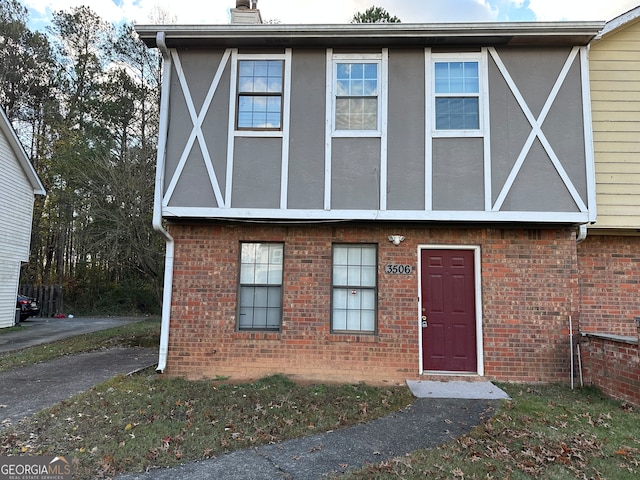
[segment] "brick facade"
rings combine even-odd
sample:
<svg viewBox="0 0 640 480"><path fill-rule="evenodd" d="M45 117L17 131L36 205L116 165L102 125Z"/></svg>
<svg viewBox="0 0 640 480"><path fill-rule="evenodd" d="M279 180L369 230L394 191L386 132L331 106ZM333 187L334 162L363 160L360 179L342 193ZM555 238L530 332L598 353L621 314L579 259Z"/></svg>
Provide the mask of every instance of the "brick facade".
<svg viewBox="0 0 640 480"><path fill-rule="evenodd" d="M590 233L582 244L578 246L581 303L580 308L580 323L582 332L595 332L619 335L636 335L634 317L640 317L640 236L595 235Z"/></svg>
<svg viewBox="0 0 640 480"><path fill-rule="evenodd" d="M584 380L585 384L597 385L604 393L614 398L640 406L640 348L638 344L638 337L630 337L626 340L588 335L581 343L581 351L584 368Z"/></svg>
<svg viewBox="0 0 640 480"><path fill-rule="evenodd" d="M553 382L569 379L568 316L578 308L578 279L575 234L571 228L523 229L428 227L415 224L360 224L344 223L292 226L278 226L248 223L172 223L169 227L176 246L167 374L194 378L228 376L237 379L254 378L278 372L302 379L329 381L401 382L418 376L420 357L418 335L418 246L423 245L456 245L479 246L481 250L481 288L484 374L487 378L509 381ZM352 243L378 244L378 329L376 335L337 335L330 332L332 243ZM236 329L239 247L241 241L284 243L283 317L281 332L240 332ZM391 275L383 273L386 264L408 264L416 267L411 275ZM387 238L392 234L405 235L405 241L396 247Z"/></svg>

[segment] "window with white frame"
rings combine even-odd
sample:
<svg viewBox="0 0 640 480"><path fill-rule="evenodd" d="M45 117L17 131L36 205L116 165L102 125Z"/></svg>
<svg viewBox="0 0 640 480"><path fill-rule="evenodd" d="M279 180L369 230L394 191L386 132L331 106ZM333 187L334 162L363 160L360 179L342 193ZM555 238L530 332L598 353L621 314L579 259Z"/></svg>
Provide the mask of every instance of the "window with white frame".
<svg viewBox="0 0 640 480"><path fill-rule="evenodd" d="M376 333L377 278L377 247L373 245L362 245L347 244L333 246L332 298L332 324L331 328L333 332L366 333Z"/></svg>
<svg viewBox="0 0 640 480"><path fill-rule="evenodd" d="M455 60L434 58L433 65L434 104L435 130L481 130L481 93L480 61L472 59L463 59Z"/></svg>
<svg viewBox="0 0 640 480"><path fill-rule="evenodd" d="M241 243L239 294L239 311L238 330L279 330L281 325L282 309L282 290L284 245L280 243Z"/></svg>
<svg viewBox="0 0 640 480"><path fill-rule="evenodd" d="M333 95L334 131L380 131L381 83L381 54L366 55L344 54L334 54L333 59Z"/></svg>
<svg viewBox="0 0 640 480"><path fill-rule="evenodd" d="M237 112L236 128L240 130L247 129L280 130L282 126L284 61L263 59L258 60L242 59L238 61Z"/></svg>

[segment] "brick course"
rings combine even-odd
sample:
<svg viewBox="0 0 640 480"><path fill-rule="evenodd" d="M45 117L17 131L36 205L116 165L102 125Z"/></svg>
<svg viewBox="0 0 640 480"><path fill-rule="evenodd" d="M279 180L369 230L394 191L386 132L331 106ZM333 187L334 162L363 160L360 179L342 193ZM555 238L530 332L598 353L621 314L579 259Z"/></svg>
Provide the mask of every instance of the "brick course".
<svg viewBox="0 0 640 480"><path fill-rule="evenodd" d="M640 316L640 237L634 236L600 235L590 234L578 247L581 303L580 308L581 331L636 336L634 317Z"/></svg>
<svg viewBox="0 0 640 480"><path fill-rule="evenodd" d="M604 393L614 398L640 406L640 348L637 341L633 343L629 343L612 339L593 337L588 337L581 343L581 350L584 368L583 376L585 384L597 385Z"/></svg>
<svg viewBox="0 0 640 480"><path fill-rule="evenodd" d="M169 229L176 242L174 279L167 374L192 378L230 376L237 379L255 378L272 373L285 373L296 378L327 381L403 382L419 375L418 306L418 245L479 245L481 249L484 366L486 378L510 381L554 382L567 379L569 370L568 317L577 307L578 283L575 235L572 229L435 228L413 224L336 224L289 226L243 223L203 223L171 223ZM339 335L330 332L331 268L332 243L352 243L378 244L378 330L376 335ZM241 241L284 242L283 320L280 332L236 332L236 301L238 278L239 245ZM384 273L385 264L411 264L415 271L410 275L389 275ZM398 233L407 238L396 247L386 237Z"/></svg>

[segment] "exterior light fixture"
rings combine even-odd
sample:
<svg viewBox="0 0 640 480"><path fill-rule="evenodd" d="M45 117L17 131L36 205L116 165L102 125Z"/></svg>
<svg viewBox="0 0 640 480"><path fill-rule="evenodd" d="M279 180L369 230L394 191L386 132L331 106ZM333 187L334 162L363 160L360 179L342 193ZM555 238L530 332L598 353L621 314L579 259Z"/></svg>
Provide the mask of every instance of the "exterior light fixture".
<svg viewBox="0 0 640 480"><path fill-rule="evenodd" d="M405 239L405 237L401 235L390 235L388 238L388 240L397 246Z"/></svg>

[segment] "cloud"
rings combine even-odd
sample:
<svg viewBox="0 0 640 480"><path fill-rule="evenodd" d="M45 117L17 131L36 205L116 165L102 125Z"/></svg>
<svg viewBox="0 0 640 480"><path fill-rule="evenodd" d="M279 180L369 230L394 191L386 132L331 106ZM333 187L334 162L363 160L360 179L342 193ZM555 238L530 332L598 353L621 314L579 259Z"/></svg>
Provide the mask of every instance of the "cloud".
<svg viewBox="0 0 640 480"><path fill-rule="evenodd" d="M400 18L403 23L537 20L542 21L571 20L610 20L636 6L638 0L605 0L588 2L584 0L321 0L257 0L263 19L292 24L319 23L348 23L355 14L375 5ZM50 18L51 12L62 10L67 11L73 7L87 5L104 20L113 23L124 21L139 23L156 23L158 9L166 13L167 18L175 18L178 23L189 24L229 24L229 9L235 7L235 0L210 0L206 2L199 0L163 0L22 0L23 4L31 9L31 18L42 20Z"/></svg>
<svg viewBox="0 0 640 480"><path fill-rule="evenodd" d="M599 20L608 21L633 8L637 5L638 0L602 0L589 2L582 0L529 0L529 7L535 14L536 20L541 21L570 20Z"/></svg>

